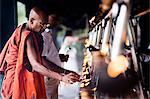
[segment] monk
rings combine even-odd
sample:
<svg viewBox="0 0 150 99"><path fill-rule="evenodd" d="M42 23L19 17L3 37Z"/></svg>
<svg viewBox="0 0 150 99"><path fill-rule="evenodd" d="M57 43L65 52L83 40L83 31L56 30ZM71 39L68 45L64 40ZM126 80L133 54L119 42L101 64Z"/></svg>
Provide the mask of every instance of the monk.
<svg viewBox="0 0 150 99"><path fill-rule="evenodd" d="M47 22L47 16L43 9L37 7L33 7L30 12L29 17L28 23L18 26L4 47L0 55L0 67L1 65L0 72L2 74L4 74L4 78L2 84L1 93L2 99L46 99L46 94L45 89L44 80L43 76L47 76L68 83L72 83L78 81L79 81L79 75L76 73L62 68L57 66L53 67L53 63L50 62L44 58L41 57L42 47L43 42L41 34L44 30Z"/></svg>

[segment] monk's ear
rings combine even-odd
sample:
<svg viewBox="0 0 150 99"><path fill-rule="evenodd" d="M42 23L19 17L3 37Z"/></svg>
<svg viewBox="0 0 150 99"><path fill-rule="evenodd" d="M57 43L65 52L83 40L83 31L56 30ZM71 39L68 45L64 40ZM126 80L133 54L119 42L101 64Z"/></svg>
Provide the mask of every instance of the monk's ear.
<svg viewBox="0 0 150 99"><path fill-rule="evenodd" d="M30 20L31 25L32 23L33 25L33 21L36 19L32 18Z"/></svg>

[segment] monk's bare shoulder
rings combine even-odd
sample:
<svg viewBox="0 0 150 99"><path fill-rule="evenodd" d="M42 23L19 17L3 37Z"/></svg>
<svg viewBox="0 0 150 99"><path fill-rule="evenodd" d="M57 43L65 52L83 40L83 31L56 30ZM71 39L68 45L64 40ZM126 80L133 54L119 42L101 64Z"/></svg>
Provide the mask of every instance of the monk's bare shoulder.
<svg viewBox="0 0 150 99"><path fill-rule="evenodd" d="M32 48L34 47L33 38L31 34L31 33L27 36L26 41L26 46Z"/></svg>

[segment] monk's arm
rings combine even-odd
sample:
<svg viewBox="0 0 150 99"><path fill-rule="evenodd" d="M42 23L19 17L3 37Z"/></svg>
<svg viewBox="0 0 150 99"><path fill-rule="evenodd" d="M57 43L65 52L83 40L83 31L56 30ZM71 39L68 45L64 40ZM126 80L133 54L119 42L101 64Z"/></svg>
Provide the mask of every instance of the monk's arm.
<svg viewBox="0 0 150 99"><path fill-rule="evenodd" d="M58 66L55 64L46 59L46 57L42 57L42 61L44 66L45 66L49 69L53 71L61 73L68 74L72 72L74 72L69 70L64 69L59 66Z"/></svg>
<svg viewBox="0 0 150 99"><path fill-rule="evenodd" d="M52 71L49 69L48 69L38 62L37 55L35 51L34 45L32 39L31 35L29 35L26 41L27 49L26 48L28 58L30 63L32 66L33 71L35 71L45 76L51 77L59 80L63 80L62 79L63 76L56 72Z"/></svg>

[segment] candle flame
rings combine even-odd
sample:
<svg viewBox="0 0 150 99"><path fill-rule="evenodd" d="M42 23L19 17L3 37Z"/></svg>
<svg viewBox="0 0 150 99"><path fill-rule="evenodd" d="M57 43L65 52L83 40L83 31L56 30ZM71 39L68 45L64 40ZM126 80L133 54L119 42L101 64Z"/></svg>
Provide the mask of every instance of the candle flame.
<svg viewBox="0 0 150 99"><path fill-rule="evenodd" d="M119 55L116 59L112 60L109 64L107 70L108 75L113 78L117 77L119 75L127 70L129 64L127 58L125 56L121 55Z"/></svg>

